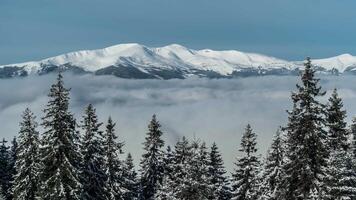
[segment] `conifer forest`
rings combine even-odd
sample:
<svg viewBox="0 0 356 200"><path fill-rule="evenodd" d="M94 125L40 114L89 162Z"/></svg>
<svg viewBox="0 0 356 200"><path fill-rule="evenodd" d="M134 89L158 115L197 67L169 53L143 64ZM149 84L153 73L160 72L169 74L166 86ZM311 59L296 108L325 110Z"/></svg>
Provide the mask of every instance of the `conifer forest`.
<svg viewBox="0 0 356 200"><path fill-rule="evenodd" d="M125 146L131 145L120 138L124 133L119 131L115 119L111 118L109 112L106 121L98 118L94 104L89 104L83 109L82 118L75 118L71 111L70 92L63 80L63 74L59 73L49 91L46 105L40 118L33 113L30 107L23 111L16 138L2 138L0 144L0 200L7 200L351 200L356 199L356 117L352 124L346 124L346 111L343 107L343 102L336 87L325 103L321 98L326 94L317 76L316 70L311 60L307 57L299 80L290 97L291 106L288 111L288 120L275 133L268 151L261 156L258 152L257 134L254 130L254 124L246 124L241 138L229 138L236 141L236 149L230 149L239 153L234 160L223 160L219 147L214 141L190 140L185 137L180 138L174 146L167 145L162 137L165 133L162 129L158 116L152 113L152 118L148 120L147 130L142 145L143 153L140 160L135 162L131 153L125 151ZM226 162L234 162L234 169L229 173L225 168ZM352 116L356 113L347 113Z"/></svg>

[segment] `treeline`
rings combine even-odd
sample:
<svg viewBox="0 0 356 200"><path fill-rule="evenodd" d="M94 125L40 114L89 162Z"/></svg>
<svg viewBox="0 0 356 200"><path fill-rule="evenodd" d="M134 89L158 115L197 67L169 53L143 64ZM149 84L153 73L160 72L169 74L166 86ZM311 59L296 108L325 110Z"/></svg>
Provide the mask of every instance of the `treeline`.
<svg viewBox="0 0 356 200"><path fill-rule="evenodd" d="M305 69L301 75L301 82L291 97L294 106L288 113L288 123L276 132L266 157L262 159L257 152L257 136L249 124L247 125L242 137L239 150L241 155L236 160L234 170L231 175L227 174L218 146L214 143L209 147L202 141L190 141L183 137L172 147L165 145L162 135L161 126L155 115L151 119L143 146L144 150L137 173L130 153L126 159L121 159L125 143L118 138L113 120L109 117L105 125L99 121L94 107L89 103L80 121L76 121L69 109L69 90L64 87L62 75L58 75L56 83L51 86L48 102L44 111L44 116L40 121L44 131L40 134L37 130L39 125L34 114L28 108L23 113L18 137L9 146L4 138L0 147L0 182L1 198L8 200L78 200L110 200L114 199L135 200L176 200L289 200L316 199L337 200L356 199L356 121L349 128L345 122L346 114L342 101L335 88L327 103L320 102L318 98L324 95L309 58L306 60Z"/></svg>

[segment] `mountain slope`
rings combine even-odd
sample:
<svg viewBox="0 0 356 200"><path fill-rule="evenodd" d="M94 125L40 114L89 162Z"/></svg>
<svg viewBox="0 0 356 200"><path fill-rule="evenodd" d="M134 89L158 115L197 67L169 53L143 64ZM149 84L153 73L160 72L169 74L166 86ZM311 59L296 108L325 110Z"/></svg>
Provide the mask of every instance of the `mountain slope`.
<svg viewBox="0 0 356 200"><path fill-rule="evenodd" d="M6 65L0 66L0 78L19 76L25 76L31 74L45 74L60 69L71 70L78 73L93 73L97 75L113 75L124 78L140 78L138 79L151 78L167 79L176 78L186 78L194 76L201 77L217 78L243 76L272 75L280 75L297 74L302 67L303 61L288 61L259 54L242 52L233 50L221 51L216 51L208 49L198 50L193 50L177 44L156 48L151 48L135 43L129 44L122 44L96 50L86 50L68 53L38 61ZM313 60L313 63L321 73L352 73L356 67L356 57L348 54L344 54L339 56L323 59L319 59Z"/></svg>

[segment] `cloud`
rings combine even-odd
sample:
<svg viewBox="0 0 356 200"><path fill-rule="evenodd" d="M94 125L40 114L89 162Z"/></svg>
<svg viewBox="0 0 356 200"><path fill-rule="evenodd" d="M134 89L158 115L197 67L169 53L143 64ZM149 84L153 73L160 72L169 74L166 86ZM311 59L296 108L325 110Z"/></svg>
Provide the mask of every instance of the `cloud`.
<svg viewBox="0 0 356 200"><path fill-rule="evenodd" d="M155 113L162 124L166 143L171 145L175 143L177 139L184 135L191 139L195 138L205 140L209 145L215 140L222 151L226 166L230 171L238 153L241 135L247 123L251 124L258 136L260 153L264 154L270 143L272 136L278 127L286 123L287 115L285 111L291 107L290 94L298 80L297 77L284 76L280 77L275 76L233 79L210 80L206 79L171 80L134 80L120 79L109 76L76 75L65 74L65 85L71 88L71 110L77 118L81 118L85 105L93 103L97 109L100 120L105 122L110 115L117 123L117 132L120 138L126 142L125 151L132 152L137 162L140 157L142 144L151 115ZM38 122L43 116L43 110L47 101L47 94L51 84L56 80L54 74L45 76L32 76L25 78L21 78L0 80L0 110L1 136L9 139L17 134L19 129L18 125L22 111L29 106L37 115ZM349 122L352 115L356 113L356 78L352 76L341 76L337 77L323 77L321 81L324 89L329 91L335 87L339 88L340 95L344 98L344 102L349 114ZM327 97L321 98L324 102Z"/></svg>

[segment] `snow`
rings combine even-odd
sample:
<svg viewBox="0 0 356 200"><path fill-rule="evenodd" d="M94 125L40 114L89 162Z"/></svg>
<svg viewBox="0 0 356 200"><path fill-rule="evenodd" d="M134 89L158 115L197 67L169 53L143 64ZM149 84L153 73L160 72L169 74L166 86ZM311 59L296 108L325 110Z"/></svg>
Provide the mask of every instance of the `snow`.
<svg viewBox="0 0 356 200"><path fill-rule="evenodd" d="M159 68L176 69L176 68L188 70L211 70L223 75L227 75L245 68L251 68L276 69L283 68L292 69L302 67L303 61L288 61L260 54L243 52L234 50L215 51L210 49L196 50L189 49L178 44L173 44L163 47L151 48L135 43L121 44L97 50L85 50L73 52L37 61L14 64L4 65L0 67L11 66L23 67L27 72L32 73L36 72L41 69L41 65L46 64L61 65L69 63L75 66L83 68L84 70L92 72L112 65L119 64L126 66L134 65L144 71L151 67ZM356 67L356 57L349 54L343 54L338 56L322 59L314 59L312 63L327 70L338 69L340 73L344 71L349 67Z"/></svg>

